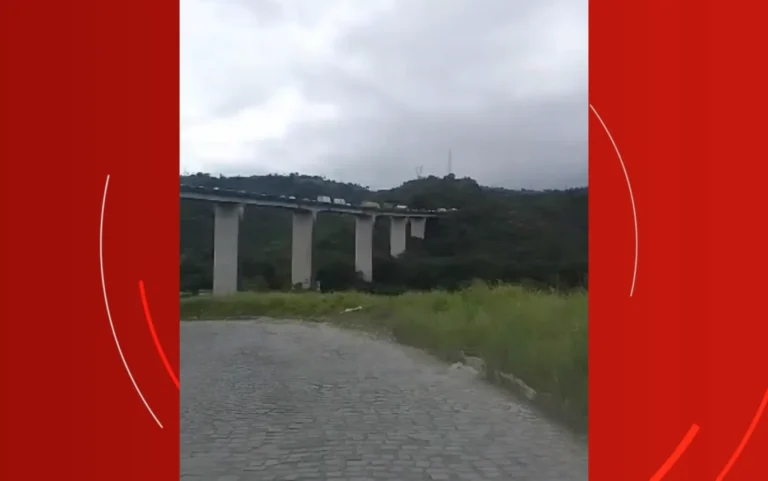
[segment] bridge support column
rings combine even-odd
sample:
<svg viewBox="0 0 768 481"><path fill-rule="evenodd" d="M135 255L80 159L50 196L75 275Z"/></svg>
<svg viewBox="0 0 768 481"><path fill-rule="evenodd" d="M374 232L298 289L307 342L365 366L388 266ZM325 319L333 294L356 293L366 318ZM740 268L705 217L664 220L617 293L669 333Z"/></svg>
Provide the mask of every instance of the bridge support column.
<svg viewBox="0 0 768 481"><path fill-rule="evenodd" d="M406 227L408 219L404 217L390 217L390 253L392 257L397 257L406 251Z"/></svg>
<svg viewBox="0 0 768 481"><path fill-rule="evenodd" d="M300 284L303 289L310 289L312 282L312 264L313 242L313 230L315 217L315 213L311 211L293 211L292 240L292 286Z"/></svg>
<svg viewBox="0 0 768 481"><path fill-rule="evenodd" d="M237 292L238 284L238 255L239 223L243 214L244 206L239 204L217 203L214 208L214 244L213 295L229 295Z"/></svg>
<svg viewBox="0 0 768 481"><path fill-rule="evenodd" d="M410 217L411 232L411 236L423 239L425 238L426 218L422 217Z"/></svg>
<svg viewBox="0 0 768 481"><path fill-rule="evenodd" d="M355 267L356 271L361 273L364 281L371 282L373 278L373 264L372 260L373 240L373 229L375 221L375 216L369 215L359 215L355 217L356 221L355 240Z"/></svg>

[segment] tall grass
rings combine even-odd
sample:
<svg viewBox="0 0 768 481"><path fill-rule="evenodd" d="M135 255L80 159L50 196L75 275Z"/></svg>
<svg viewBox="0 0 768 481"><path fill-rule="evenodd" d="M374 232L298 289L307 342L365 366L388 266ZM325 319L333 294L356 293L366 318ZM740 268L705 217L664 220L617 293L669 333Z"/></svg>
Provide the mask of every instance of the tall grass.
<svg viewBox="0 0 768 481"><path fill-rule="evenodd" d="M588 348L587 293L583 291L565 294L533 291L510 285L490 286L478 283L463 291L451 293L441 291L408 293L394 297L378 296L355 292L322 293L243 293L224 298L198 297L181 299L181 319L220 319L262 316L304 318L360 325L389 332L400 342L446 356L459 351L483 358L489 368L514 375L549 400L548 407L563 415L575 427L585 429L587 414ZM347 313L341 312L358 306L363 309Z"/></svg>

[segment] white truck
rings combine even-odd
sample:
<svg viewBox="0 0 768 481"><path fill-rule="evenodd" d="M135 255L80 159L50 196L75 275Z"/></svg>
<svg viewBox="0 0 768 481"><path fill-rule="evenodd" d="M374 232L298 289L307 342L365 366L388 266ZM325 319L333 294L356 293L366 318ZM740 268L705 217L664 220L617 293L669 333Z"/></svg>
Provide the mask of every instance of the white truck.
<svg viewBox="0 0 768 481"><path fill-rule="evenodd" d="M406 210L409 208L405 205L397 205L396 204L395 209L402 210Z"/></svg>
<svg viewBox="0 0 768 481"><path fill-rule="evenodd" d="M346 205L346 201L344 199L340 198L334 198L333 200L333 204L340 205Z"/></svg>
<svg viewBox="0 0 768 481"><path fill-rule="evenodd" d="M370 201L364 201L361 203L361 207L368 208L373 208L377 209L381 207L380 206L379 203Z"/></svg>
<svg viewBox="0 0 768 481"><path fill-rule="evenodd" d="M317 196L317 201L323 203L330 203L332 202L330 197L328 196Z"/></svg>

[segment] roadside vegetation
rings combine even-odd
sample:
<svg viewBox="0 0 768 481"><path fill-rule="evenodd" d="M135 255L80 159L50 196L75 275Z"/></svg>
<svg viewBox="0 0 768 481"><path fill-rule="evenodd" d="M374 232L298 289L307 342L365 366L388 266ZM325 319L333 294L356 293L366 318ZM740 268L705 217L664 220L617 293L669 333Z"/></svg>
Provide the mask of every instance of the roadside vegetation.
<svg viewBox="0 0 768 481"><path fill-rule="evenodd" d="M193 296L181 298L181 317L186 320L207 319L233 319L255 317L294 318L328 322L386 333L402 343L427 350L449 361L455 361L460 354L482 358L489 372L510 373L535 390L541 406L579 431L586 430L587 409L588 351L587 293L584 289L564 292L530 290L519 286L475 283L465 289L451 292L439 290L406 293L393 296L376 295L352 291L324 293L314 292L247 292L228 297Z"/></svg>

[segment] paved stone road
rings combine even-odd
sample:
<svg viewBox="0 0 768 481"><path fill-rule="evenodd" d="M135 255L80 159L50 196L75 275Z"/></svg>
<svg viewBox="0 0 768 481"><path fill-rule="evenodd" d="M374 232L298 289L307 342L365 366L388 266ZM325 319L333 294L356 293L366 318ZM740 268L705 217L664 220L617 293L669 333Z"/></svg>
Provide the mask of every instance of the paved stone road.
<svg viewBox="0 0 768 481"><path fill-rule="evenodd" d="M325 326L287 322L231 321L227 322L182 322L181 329L181 479L185 481L306 480L370 481L383 480L475 480L578 481L588 479L586 446L464 370L455 370L415 350L358 334Z"/></svg>

